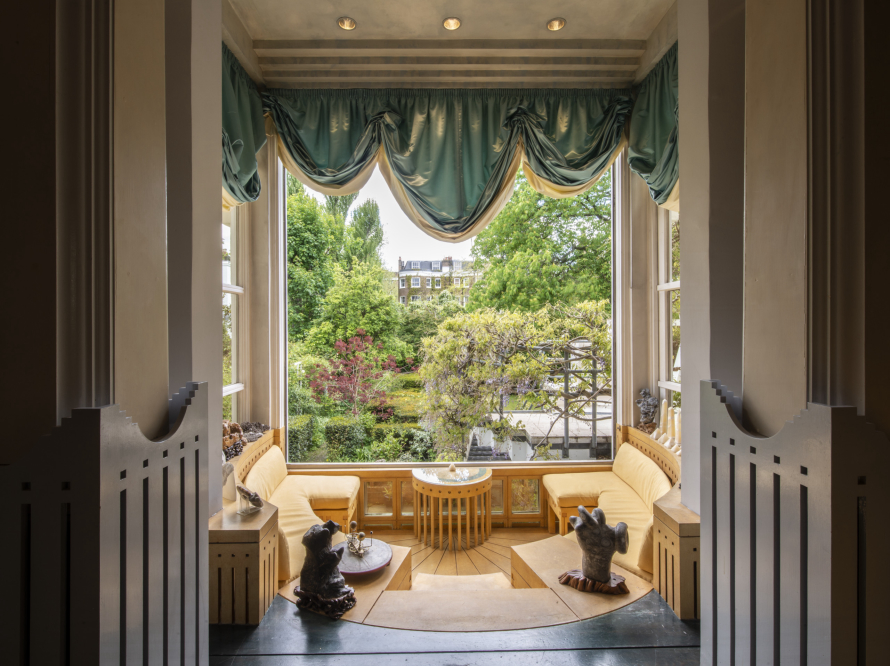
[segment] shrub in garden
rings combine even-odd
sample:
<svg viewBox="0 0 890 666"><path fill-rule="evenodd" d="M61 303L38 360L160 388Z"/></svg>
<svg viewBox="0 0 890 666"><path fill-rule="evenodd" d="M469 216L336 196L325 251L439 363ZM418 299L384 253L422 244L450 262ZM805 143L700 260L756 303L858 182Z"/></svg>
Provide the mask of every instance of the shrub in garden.
<svg viewBox="0 0 890 666"><path fill-rule="evenodd" d="M307 414L288 417L288 462L299 462L303 460L307 452L314 448L313 442L315 427L315 416Z"/></svg>
<svg viewBox="0 0 890 666"><path fill-rule="evenodd" d="M325 439L328 449L328 460L331 462L352 461L356 460L357 452L365 445L367 438L365 424L359 419L347 416L339 416L330 418L325 426Z"/></svg>

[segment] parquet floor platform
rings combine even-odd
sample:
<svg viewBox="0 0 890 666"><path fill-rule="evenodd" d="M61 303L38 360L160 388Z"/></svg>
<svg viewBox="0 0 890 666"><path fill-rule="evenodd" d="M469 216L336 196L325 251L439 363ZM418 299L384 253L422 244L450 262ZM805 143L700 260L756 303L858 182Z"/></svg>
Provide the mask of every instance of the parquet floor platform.
<svg viewBox="0 0 890 666"><path fill-rule="evenodd" d="M511 577L510 547L530 542L546 539L552 536L546 530L534 528L493 528L491 538L479 546L467 548L466 539L463 543L464 549L448 548L443 550L422 544L410 530L388 531L374 531L373 537L394 545L404 546L412 548L412 572L438 575L461 576L498 573ZM400 589L408 589L409 581L405 581Z"/></svg>

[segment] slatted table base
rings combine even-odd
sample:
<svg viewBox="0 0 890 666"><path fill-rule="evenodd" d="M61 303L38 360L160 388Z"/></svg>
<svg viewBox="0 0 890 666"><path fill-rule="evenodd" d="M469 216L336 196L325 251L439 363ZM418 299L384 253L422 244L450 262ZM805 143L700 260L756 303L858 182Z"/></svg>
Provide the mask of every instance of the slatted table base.
<svg viewBox="0 0 890 666"><path fill-rule="evenodd" d="M480 545L491 536L491 476L475 484L444 486L439 486L414 480L415 536L425 545L441 548L464 549L464 540L468 548Z"/></svg>

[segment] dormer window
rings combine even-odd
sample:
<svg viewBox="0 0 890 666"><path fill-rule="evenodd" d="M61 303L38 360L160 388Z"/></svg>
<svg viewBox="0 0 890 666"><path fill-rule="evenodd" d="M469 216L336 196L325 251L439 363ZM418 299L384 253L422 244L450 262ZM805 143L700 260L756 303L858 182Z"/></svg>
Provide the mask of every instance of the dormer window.
<svg viewBox="0 0 890 666"><path fill-rule="evenodd" d="M412 261L411 264L412 269L420 269L420 262L418 261Z"/></svg>
<svg viewBox="0 0 890 666"><path fill-rule="evenodd" d="M433 261L432 264L432 270L435 271L440 271L441 269L441 262L439 261Z"/></svg>
<svg viewBox="0 0 890 666"><path fill-rule="evenodd" d="M458 271L462 270L462 261L454 261L453 264L453 270Z"/></svg>

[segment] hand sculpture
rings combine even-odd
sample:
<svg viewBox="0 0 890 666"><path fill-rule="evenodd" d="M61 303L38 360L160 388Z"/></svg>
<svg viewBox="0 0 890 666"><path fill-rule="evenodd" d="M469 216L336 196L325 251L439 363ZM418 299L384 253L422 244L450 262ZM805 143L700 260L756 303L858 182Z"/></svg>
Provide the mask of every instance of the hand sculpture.
<svg viewBox="0 0 890 666"><path fill-rule="evenodd" d="M627 553L628 547L628 538L627 525L621 521L614 527L607 525L605 515L601 509L597 508L590 514L583 506L578 506L579 516L569 518L577 536L577 540L582 552L582 567L580 571L574 570L564 573L560 578L560 583L569 585L585 592L601 592L611 594L625 594L630 593L623 577L611 572L611 563L614 552Z"/></svg>

